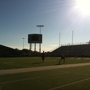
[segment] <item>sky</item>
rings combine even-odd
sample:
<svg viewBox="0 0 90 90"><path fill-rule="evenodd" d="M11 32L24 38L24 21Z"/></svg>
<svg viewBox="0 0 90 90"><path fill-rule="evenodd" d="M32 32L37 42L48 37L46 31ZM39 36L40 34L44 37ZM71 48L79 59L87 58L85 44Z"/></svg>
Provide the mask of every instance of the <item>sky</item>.
<svg viewBox="0 0 90 90"><path fill-rule="evenodd" d="M23 40L24 42L24 49L29 49L28 36L28 34L39 34L40 32L40 28L35 25L43 25L45 26L41 28L41 33L43 36L43 40L41 46L42 47L41 51L51 51L62 45L65 45L72 44L72 40L74 45L75 44L85 43L89 41L90 33L90 14L83 13L79 10L81 9L75 6L77 6L76 0L0 0L0 44L3 45L14 48L21 49L19 50L23 49ZM39 44L36 44L37 48L36 48L38 52L39 50ZM32 44L32 50L34 50L34 44ZM90 10L90 9L88 6L89 10ZM84 5L83 7L85 7ZM23 39L24 38L26 39Z"/></svg>

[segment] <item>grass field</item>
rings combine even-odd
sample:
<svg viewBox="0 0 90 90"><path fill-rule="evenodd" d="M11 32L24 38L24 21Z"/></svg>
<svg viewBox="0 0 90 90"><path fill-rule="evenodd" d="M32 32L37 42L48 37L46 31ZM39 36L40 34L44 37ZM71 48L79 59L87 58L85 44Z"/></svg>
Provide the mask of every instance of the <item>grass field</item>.
<svg viewBox="0 0 90 90"><path fill-rule="evenodd" d="M39 71L24 73L14 74L4 75L0 75L0 90L89 90L90 86L90 66L79 66L81 67L66 68L50 70ZM21 58L0 58L0 67L1 71L3 69L22 68L29 67L33 67L46 66L57 65L59 61L60 58L46 58L44 63L43 64L41 58L33 57L34 58L27 57L23 57ZM67 58L65 64L82 63L90 62L90 59L75 59Z"/></svg>
<svg viewBox="0 0 90 90"><path fill-rule="evenodd" d="M48 66L57 65L59 62L60 58L50 58L52 57L45 58L45 62L43 63L40 57L18 57L14 58L0 58L0 70L9 69L25 68L33 67ZM76 58L78 59L72 58L66 58L66 63L64 64L68 64L83 63L90 62L90 59L85 59L87 58L83 59L79 58L80 59ZM63 63L62 61L61 63Z"/></svg>

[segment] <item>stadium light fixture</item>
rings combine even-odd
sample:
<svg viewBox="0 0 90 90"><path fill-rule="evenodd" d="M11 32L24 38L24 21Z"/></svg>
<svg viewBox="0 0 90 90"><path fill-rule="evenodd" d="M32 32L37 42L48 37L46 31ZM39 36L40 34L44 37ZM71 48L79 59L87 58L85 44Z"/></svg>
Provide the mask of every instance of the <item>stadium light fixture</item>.
<svg viewBox="0 0 90 90"><path fill-rule="evenodd" d="M40 35L41 33L41 27L44 27L44 25L38 25L36 26L40 28Z"/></svg>

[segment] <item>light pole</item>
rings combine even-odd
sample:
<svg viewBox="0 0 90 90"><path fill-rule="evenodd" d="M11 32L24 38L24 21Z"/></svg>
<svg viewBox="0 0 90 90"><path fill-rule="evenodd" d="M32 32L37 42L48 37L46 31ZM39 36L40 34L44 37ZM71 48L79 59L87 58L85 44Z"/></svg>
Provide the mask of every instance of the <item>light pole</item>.
<svg viewBox="0 0 90 90"><path fill-rule="evenodd" d="M73 33L74 31L72 29L72 46L73 44Z"/></svg>
<svg viewBox="0 0 90 90"><path fill-rule="evenodd" d="M36 26L40 28L40 35L41 33L41 27L44 27L44 25L38 25ZM39 51L41 54L41 43L39 43Z"/></svg>
<svg viewBox="0 0 90 90"><path fill-rule="evenodd" d="M60 39L61 33L59 33L59 48L60 46Z"/></svg>
<svg viewBox="0 0 90 90"><path fill-rule="evenodd" d="M40 35L41 33L41 27L44 27L44 25L38 25L36 26L40 28Z"/></svg>
<svg viewBox="0 0 90 90"><path fill-rule="evenodd" d="M23 38L23 50L24 48L24 39L26 38Z"/></svg>
<svg viewBox="0 0 90 90"><path fill-rule="evenodd" d="M73 51L73 29L72 31L72 53Z"/></svg>

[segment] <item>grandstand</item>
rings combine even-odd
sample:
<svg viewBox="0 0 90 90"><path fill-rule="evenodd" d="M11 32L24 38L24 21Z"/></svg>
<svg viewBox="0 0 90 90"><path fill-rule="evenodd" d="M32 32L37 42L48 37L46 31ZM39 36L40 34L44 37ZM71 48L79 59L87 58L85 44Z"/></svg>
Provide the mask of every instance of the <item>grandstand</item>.
<svg viewBox="0 0 90 90"><path fill-rule="evenodd" d="M46 56L53 56L51 57L55 56L53 57L58 57L62 55L63 54L67 57L90 57L90 43L88 43L86 44L73 45L69 45L61 46L57 48L50 52L48 52L47 51ZM18 56L22 56L22 54L26 54L23 56L31 56L29 54L29 50L24 49L26 50L21 50L15 49L2 45L0 45L0 57L9 57L16 56L14 57ZM34 52L31 51L33 55ZM38 55L38 52L37 53Z"/></svg>
<svg viewBox="0 0 90 90"><path fill-rule="evenodd" d="M19 57L24 56L39 56L40 54L40 53L36 51L36 52L28 50L29 49L21 49L23 50L13 49L13 48L2 45L0 45L0 57L14 57L21 56Z"/></svg>
<svg viewBox="0 0 90 90"><path fill-rule="evenodd" d="M7 57L11 56L9 57L13 56L17 56L18 55L17 50L3 45L0 45L0 57Z"/></svg>
<svg viewBox="0 0 90 90"><path fill-rule="evenodd" d="M62 53L66 55L64 56L71 57L76 57L74 56L81 57L90 57L90 44L88 42L88 44L74 45L70 45L62 46L52 51L51 54L53 56L61 56Z"/></svg>

